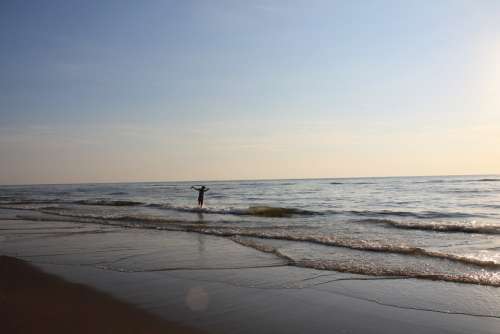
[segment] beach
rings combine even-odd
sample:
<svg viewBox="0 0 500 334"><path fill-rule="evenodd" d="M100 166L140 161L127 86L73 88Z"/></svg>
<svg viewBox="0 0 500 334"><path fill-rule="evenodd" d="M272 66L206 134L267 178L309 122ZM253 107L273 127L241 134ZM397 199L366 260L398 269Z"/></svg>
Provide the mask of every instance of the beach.
<svg viewBox="0 0 500 334"><path fill-rule="evenodd" d="M278 256L247 247L226 238L189 232L157 230L58 220L24 220L20 218L25 211L3 209L0 222L1 233L0 254L23 259L42 272L65 280L69 285L78 284L76 288L86 297L96 292L107 294L104 301L96 299L101 306L109 302L107 297L129 305L120 309L113 306L98 313L106 319L116 317L118 321L133 320L125 313L132 307L148 313L137 318L150 317L196 330L214 333L292 333L321 332L352 333L497 333L500 326L500 293L497 287L390 276L373 276L297 267ZM8 271L16 277L25 277L25 293L37 288L32 283L39 273L28 270L24 274ZM43 298L37 307L52 309L60 302L54 298ZM35 321L34 313L24 307L19 310L27 324ZM70 288L62 287L61 298L71 298ZM66 299L62 303L72 303Z"/></svg>
<svg viewBox="0 0 500 334"><path fill-rule="evenodd" d="M109 296L104 293L80 284L70 283L56 276L45 273L24 261L0 255L0 293L1 297L0 312L2 319L1 330L6 333L168 333L188 334L201 332L174 324Z"/></svg>
<svg viewBox="0 0 500 334"><path fill-rule="evenodd" d="M174 182L15 186L0 186L0 209L10 210L14 218L28 221L79 222L84 230L95 231L90 226L116 227L175 232L183 231L200 235L218 236L255 250L254 262L258 264L261 257L270 254L291 266L374 276L396 276L500 287L500 177L488 175L455 177L406 177L247 181L218 181L206 183L210 190L206 196L206 206L200 209L196 205L196 192L191 189L197 183L189 182ZM123 269L129 271L163 269L163 263L140 262L126 263L122 261ZM123 236L139 250L151 247L151 240L138 244L127 235ZM216 263L225 255L221 245L212 260ZM104 235L92 242L102 243L107 240ZM171 263L176 263L177 258L170 258Z"/></svg>

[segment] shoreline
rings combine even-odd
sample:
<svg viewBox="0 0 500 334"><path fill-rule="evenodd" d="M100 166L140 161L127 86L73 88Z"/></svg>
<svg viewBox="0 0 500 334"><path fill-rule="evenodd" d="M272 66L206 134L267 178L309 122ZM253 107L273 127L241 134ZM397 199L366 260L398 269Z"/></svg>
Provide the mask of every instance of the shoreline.
<svg viewBox="0 0 500 334"><path fill-rule="evenodd" d="M225 238L195 233L125 228L73 222L10 220L6 217L0 221L1 234L0 254L14 257L29 261L31 266L72 284L82 284L165 321L205 332L246 334L255 333L304 333L308 332L369 333L472 333L496 334L500 325L500 289L492 287L412 279L385 278L289 266L276 256L245 247ZM46 309L51 304L42 299Z"/></svg>
<svg viewBox="0 0 500 334"><path fill-rule="evenodd" d="M2 317L1 329L7 333L152 333L164 333L193 334L201 332L168 321L131 305L118 300L113 297L84 285L69 282L51 274L45 273L27 262L19 259L0 255L0 313Z"/></svg>

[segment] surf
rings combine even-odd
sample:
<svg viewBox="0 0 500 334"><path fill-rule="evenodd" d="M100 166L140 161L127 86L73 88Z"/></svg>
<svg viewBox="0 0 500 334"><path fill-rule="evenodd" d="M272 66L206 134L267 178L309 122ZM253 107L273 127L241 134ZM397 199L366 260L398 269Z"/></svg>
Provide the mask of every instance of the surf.
<svg viewBox="0 0 500 334"><path fill-rule="evenodd" d="M356 221L359 223L372 223L385 225L389 227L412 230L433 231L433 232L464 233L487 234L495 235L500 234L500 226L498 225L483 223L477 223L476 221L464 222L436 222L414 221L398 221L383 219L368 219L366 220Z"/></svg>

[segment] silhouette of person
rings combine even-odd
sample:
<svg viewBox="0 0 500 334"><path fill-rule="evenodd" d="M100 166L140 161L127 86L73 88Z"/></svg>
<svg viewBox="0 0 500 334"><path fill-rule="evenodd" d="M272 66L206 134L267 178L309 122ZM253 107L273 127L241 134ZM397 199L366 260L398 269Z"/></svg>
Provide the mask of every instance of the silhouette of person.
<svg viewBox="0 0 500 334"><path fill-rule="evenodd" d="M198 191L198 204L199 208L201 208L203 207L204 199L204 193L210 190L209 189L203 185L199 188L197 188L193 186L191 188L197 191Z"/></svg>

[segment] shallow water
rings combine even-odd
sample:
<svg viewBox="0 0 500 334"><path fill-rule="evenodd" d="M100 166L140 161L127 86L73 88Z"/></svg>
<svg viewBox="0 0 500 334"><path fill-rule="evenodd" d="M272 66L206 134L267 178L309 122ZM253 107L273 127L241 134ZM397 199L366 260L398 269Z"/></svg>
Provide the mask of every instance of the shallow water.
<svg viewBox="0 0 500 334"><path fill-rule="evenodd" d="M295 266L373 275L390 275L500 286L500 176L367 178L337 179L205 182L210 189L206 196L206 208L200 211L196 207L197 193L189 188L196 183L184 182L23 186L0 186L0 207L19 209L14 216L28 220L65 220L147 228L188 231L223 236L260 251L276 254Z"/></svg>

